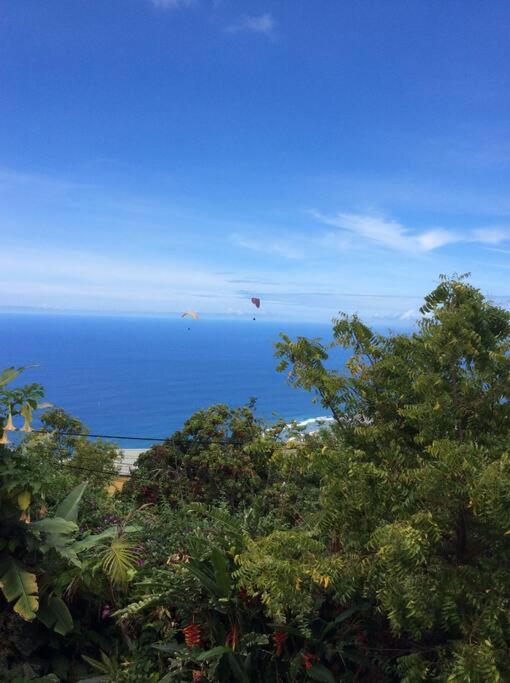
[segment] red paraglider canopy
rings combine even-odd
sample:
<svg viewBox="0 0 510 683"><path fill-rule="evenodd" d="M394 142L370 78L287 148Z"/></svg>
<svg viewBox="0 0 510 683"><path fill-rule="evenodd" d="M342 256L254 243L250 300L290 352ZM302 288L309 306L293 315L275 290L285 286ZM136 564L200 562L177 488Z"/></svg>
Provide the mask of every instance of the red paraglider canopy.
<svg viewBox="0 0 510 683"><path fill-rule="evenodd" d="M260 298L254 297L251 298L251 303L252 303L258 308L256 309L260 308L260 303L261 305Z"/></svg>

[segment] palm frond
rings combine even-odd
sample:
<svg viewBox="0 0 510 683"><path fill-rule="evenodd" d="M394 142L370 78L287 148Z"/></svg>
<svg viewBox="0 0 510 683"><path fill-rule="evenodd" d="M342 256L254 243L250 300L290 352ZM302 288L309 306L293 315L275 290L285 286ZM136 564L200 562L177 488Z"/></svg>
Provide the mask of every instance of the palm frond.
<svg viewBox="0 0 510 683"><path fill-rule="evenodd" d="M134 551L133 545L121 538L115 538L110 545L104 552L102 558L102 565L103 569L113 584L123 584L127 582L129 577L129 573L135 566L137 557Z"/></svg>

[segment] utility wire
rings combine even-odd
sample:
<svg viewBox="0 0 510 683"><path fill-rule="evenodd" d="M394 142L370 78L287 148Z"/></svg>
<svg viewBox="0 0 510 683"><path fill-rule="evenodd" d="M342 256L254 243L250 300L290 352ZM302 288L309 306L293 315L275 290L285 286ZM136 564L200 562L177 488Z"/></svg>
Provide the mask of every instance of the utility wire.
<svg viewBox="0 0 510 683"><path fill-rule="evenodd" d="M70 469L74 469L93 473L100 474L115 476L129 476L127 475L123 475L117 470L106 470L76 465L69 463L64 463L60 461L59 466L65 467Z"/></svg>
<svg viewBox="0 0 510 683"><path fill-rule="evenodd" d="M82 437L105 438L117 439L140 440L158 442L163 442L168 440L165 438L117 436L97 434L52 432L45 430L32 430L32 433L38 434L55 435L66 437ZM172 441L172 445L185 444L222 445L226 446L231 445L245 445L247 441L242 441L202 439L183 439ZM100 474L115 476L130 476L128 475L123 475L117 470L107 470L76 465L60 461L59 465L66 468Z"/></svg>
<svg viewBox="0 0 510 683"><path fill-rule="evenodd" d="M128 441L149 441L159 443L170 441L169 445L185 445L200 444L208 446L215 444L222 446L243 446L247 443L247 439L197 439L193 438L187 439L172 439L172 437L138 436L128 436L116 434L96 434L50 431L46 429L33 429L31 434L48 434L53 436L100 439L116 439ZM317 424L325 420L317 417Z"/></svg>
<svg viewBox="0 0 510 683"><path fill-rule="evenodd" d="M166 441L168 437L161 438L155 437L131 436L119 435L111 435L91 433L74 433L44 430L43 428L39 430L32 430L32 433L57 435L64 437L74 437L103 438L107 439L130 440L143 441L158 442L162 442ZM190 441L182 440L183 443L187 443ZM207 442L211 444L211 441Z"/></svg>
<svg viewBox="0 0 510 683"><path fill-rule="evenodd" d="M170 441L170 445L184 445L199 444L210 445L215 444L227 446L230 445L245 445L248 440L235 440L227 439L219 440L203 438L199 439L194 438L186 439L173 439L170 437L149 437L137 436L115 435L98 434L94 433L67 433L56 431L41 430L32 430L32 434L45 434L54 436L84 438L99 438L121 440L133 440L137 441L162 442ZM317 422L321 422L321 418L317 418Z"/></svg>

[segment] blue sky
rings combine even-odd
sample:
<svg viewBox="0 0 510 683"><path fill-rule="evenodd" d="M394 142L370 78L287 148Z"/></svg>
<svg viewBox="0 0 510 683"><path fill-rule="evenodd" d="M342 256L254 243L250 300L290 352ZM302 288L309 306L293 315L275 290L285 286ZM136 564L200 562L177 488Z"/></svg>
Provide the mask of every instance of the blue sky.
<svg viewBox="0 0 510 683"><path fill-rule="evenodd" d="M225 0L0 0L0 305L100 311L175 312L189 308L211 315L251 315L249 296L262 297L261 318L327 320L339 310L358 311L370 320L406 321L415 317L420 297L435 285L439 273L472 271L474 284L510 303L510 40L510 6L506 0L320 0L257 1Z"/></svg>

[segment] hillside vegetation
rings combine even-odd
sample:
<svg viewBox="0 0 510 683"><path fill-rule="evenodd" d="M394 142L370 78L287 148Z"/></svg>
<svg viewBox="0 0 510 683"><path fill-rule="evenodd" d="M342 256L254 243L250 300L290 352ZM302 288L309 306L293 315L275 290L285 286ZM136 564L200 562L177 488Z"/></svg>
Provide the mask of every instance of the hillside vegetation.
<svg viewBox="0 0 510 683"><path fill-rule="evenodd" d="M510 313L489 301L463 277L445 278L425 299L415 333L379 335L353 315L333 320L333 342L282 335L275 348L280 370L297 389L309 391L335 417L331 426L309 435L281 423L267 425L255 417L252 404L236 408L218 404L192 415L181 430L140 456L138 469L122 492L112 497L105 490L115 475L119 454L114 444L87 442L84 425L61 410L41 408L42 390L38 385L10 388L23 369L6 369L0 377L3 435L0 451L0 679L6 681L219 682L350 681L430 681L493 682L510 680ZM346 368L332 369L338 346L352 352ZM5 443L24 420L25 434L15 447ZM42 411L43 430L29 432L33 412Z"/></svg>

